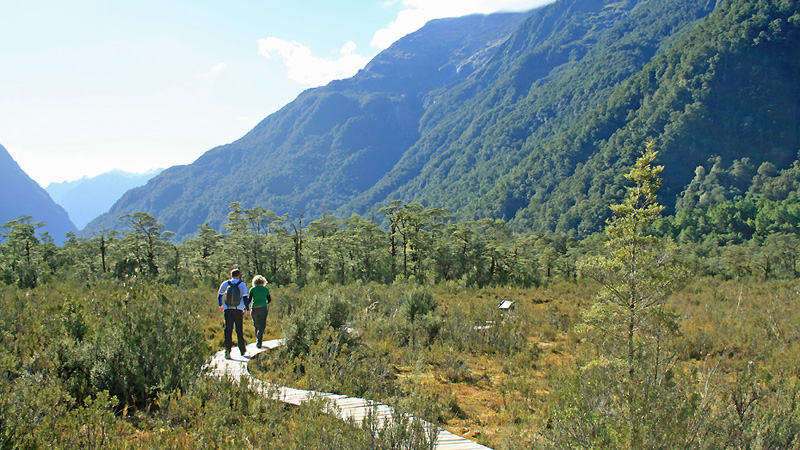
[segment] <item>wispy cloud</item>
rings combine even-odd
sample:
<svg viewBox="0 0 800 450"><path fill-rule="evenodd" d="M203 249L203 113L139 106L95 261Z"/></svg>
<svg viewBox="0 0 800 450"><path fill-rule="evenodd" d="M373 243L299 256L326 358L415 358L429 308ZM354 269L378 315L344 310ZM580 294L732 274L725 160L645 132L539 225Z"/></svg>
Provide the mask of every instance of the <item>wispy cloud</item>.
<svg viewBox="0 0 800 450"><path fill-rule="evenodd" d="M227 64L223 62L217 64L210 69L209 73L213 75L217 75L221 72L227 68Z"/></svg>
<svg viewBox="0 0 800 450"><path fill-rule="evenodd" d="M368 62L370 58L356 54L356 44L348 41L341 49L337 58L325 58L314 56L310 48L302 43L284 40L276 37L269 37L258 40L258 53L269 60L278 60L286 66L288 78L298 83L311 87L324 85L333 80L351 77Z"/></svg>
<svg viewBox="0 0 800 450"><path fill-rule="evenodd" d="M377 31L372 39L371 46L379 50L387 48L394 42L407 34L417 30L430 20L447 17L455 17L478 13L485 14L501 11L524 11L553 2L555 0L402 0L403 9L398 13L397 18L386 27Z"/></svg>
<svg viewBox="0 0 800 450"><path fill-rule="evenodd" d="M217 78L220 74L222 72L227 68L227 64L224 62L220 62L201 74L200 73L200 78L207 79L212 79Z"/></svg>

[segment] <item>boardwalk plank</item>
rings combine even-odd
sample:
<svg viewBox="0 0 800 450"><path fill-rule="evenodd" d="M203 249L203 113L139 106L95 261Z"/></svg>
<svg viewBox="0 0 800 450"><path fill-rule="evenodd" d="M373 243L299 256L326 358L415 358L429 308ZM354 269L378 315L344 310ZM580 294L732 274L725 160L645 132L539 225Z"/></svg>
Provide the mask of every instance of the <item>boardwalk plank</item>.
<svg viewBox="0 0 800 450"><path fill-rule="evenodd" d="M358 424L371 413L378 419L379 423L384 423L394 415L394 411L390 406L370 400L329 393L322 393L274 385L252 378L247 368L247 362L255 355L263 351L275 348L283 344L281 339L277 339L263 342L262 349L256 348L255 344L248 345L244 357L237 348L231 350L231 359L225 359L224 350L216 352L207 366L213 375L222 377L227 376L238 381L242 376L250 378L260 393L271 396L282 402L295 405L314 399L322 399L330 401L332 407L324 409L326 413L334 413L343 420L351 419ZM492 450L487 447L440 428L435 449L440 450ZM423 421L423 425L427 428L436 426Z"/></svg>

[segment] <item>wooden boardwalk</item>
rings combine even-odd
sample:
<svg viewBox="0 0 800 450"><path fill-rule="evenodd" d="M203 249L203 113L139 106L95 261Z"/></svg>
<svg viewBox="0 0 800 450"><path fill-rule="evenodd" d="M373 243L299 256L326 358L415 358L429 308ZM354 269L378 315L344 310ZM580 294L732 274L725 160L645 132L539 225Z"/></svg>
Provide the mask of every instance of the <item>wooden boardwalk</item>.
<svg viewBox="0 0 800 450"><path fill-rule="evenodd" d="M372 413L381 421L393 416L394 412L390 406L374 401L334 394L311 391L273 385L254 378L250 374L247 367L247 363L251 357L265 350L275 348L283 344L281 339L263 342L263 349L256 348L255 343L249 344L244 358L238 348L233 348L231 352L232 359L225 359L224 350L217 351L213 356L208 366L213 374L217 376L228 376L235 380L239 380L241 376L249 377L252 383L262 394L273 396L283 402L296 405L314 399L328 399L332 406L325 411L337 415L344 420L351 419L360 424L363 418ZM439 428L435 449L444 450L491 450L491 449L445 430ZM429 423L423 422L426 427L436 427Z"/></svg>

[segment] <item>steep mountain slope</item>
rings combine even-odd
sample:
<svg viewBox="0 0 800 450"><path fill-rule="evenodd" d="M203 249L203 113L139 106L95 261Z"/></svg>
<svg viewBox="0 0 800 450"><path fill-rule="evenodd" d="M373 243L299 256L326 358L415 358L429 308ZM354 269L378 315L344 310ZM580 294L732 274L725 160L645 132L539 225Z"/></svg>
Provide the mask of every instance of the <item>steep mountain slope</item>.
<svg viewBox="0 0 800 450"><path fill-rule="evenodd" d="M68 232L75 232L76 228L69 218L65 210L54 202L45 190L43 189L22 170L4 147L0 145L0 197L0 225L25 216L32 216L34 222L41 222L46 224L41 230L49 233L56 243L62 243Z"/></svg>
<svg viewBox="0 0 800 450"><path fill-rule="evenodd" d="M168 169L145 186L128 192L109 212L86 228L116 227L119 215L139 211L152 212L181 238L192 234L204 221L221 230L231 200L314 219L330 211L342 216L373 211L396 198L450 209L458 218L503 217L519 230L549 230L585 234L601 228L611 202L618 201L624 191L622 174L649 137L655 139L666 167L661 201L671 207L697 167L716 154L726 161L744 156L786 167L800 147L800 91L793 77L800 72L797 58L800 3L781 0L622 0L561 0L525 15L479 16L433 22L396 43L352 78L307 91L236 142L209 151L191 165Z"/></svg>
<svg viewBox="0 0 800 450"><path fill-rule="evenodd" d="M476 217L476 203L525 158L539 152L539 147L551 137L565 131L592 110L602 105L622 82L639 71L656 55L664 51L713 9L714 1L689 2L682 0L636 0L624 2L608 2L588 0L564 0L535 12L496 53L488 65L464 82L442 93L423 118L421 138L385 178L358 199L342 208L342 212L366 210L370 205L395 199L419 200L454 211L463 218ZM513 219L513 212L485 210L480 213Z"/></svg>
<svg viewBox="0 0 800 450"><path fill-rule="evenodd" d="M797 56L800 46L800 5L795 2L734 0L725 3L678 45L620 86L607 103L587 116L569 131L545 144L540 150L531 153L489 193L477 203L479 213L509 218L518 228L587 232L598 229L608 214L607 204L618 201L623 193L621 175L634 160L646 139L653 138L661 152L660 163L665 165L662 202L671 208L682 190L692 179L695 168L716 155L727 164L746 156L757 166L766 160L785 168L795 159L800 145L800 87L795 80L800 68Z"/></svg>
<svg viewBox="0 0 800 450"><path fill-rule="evenodd" d="M311 216L332 210L370 187L395 165L405 151L419 139L419 121L425 110L425 98L428 93L467 76L484 62L527 15L523 14L495 14L434 21L396 43L379 55L354 77L304 92L294 101L265 119L244 137L233 143L212 149L190 165L167 169L144 187L131 190L105 215L92 222L86 230L118 227L117 217L137 210L153 213L181 238L194 233L198 225L207 221L218 229L224 224L230 201L241 201L244 207L259 205L279 212L304 213Z"/></svg>
<svg viewBox="0 0 800 450"><path fill-rule="evenodd" d="M73 222L78 228L82 228L92 220L108 210L124 193L135 187L142 186L164 169L159 169L145 173L133 173L115 170L92 177L86 177L70 182L50 183L45 189L58 204L65 208Z"/></svg>

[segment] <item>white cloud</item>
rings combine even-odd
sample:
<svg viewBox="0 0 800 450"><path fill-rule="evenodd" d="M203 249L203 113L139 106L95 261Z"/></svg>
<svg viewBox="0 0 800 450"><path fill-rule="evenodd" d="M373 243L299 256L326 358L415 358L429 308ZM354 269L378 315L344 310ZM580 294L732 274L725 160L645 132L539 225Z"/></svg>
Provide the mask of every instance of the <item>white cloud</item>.
<svg viewBox="0 0 800 450"><path fill-rule="evenodd" d="M298 42L288 41L275 37L269 37L258 40L259 54L270 60L279 60L286 66L288 78L298 83L311 87L324 85L333 80L351 77L368 62L369 58L354 53L357 45L353 42L347 42L340 51L338 58L322 58L314 56L310 48Z"/></svg>
<svg viewBox="0 0 800 450"><path fill-rule="evenodd" d="M430 20L447 17L457 17L472 14L486 14L501 11L524 11L553 2L555 0L402 0L403 8L398 14L396 19L386 27L376 32L371 42L371 46L379 50L383 50L399 39L407 34L417 30Z"/></svg>
<svg viewBox="0 0 800 450"><path fill-rule="evenodd" d="M340 52L343 55L348 55L352 53L356 50L357 47L354 41L348 41L342 48Z"/></svg>
<svg viewBox="0 0 800 450"><path fill-rule="evenodd" d="M552 2L556 0L386 0L383 5L390 7L397 3L401 3L402 7L395 20L386 27L377 31L374 35L370 45L379 52L387 48L394 42L409 33L416 31L429 21L437 18L456 17L472 14L486 14L501 11L526 11ZM347 42L341 49L337 58L327 58L314 56L310 47L299 42L286 40L276 37L258 39L258 53L268 60L281 62L286 68L288 79L308 87L312 87L324 85L333 80L347 78L354 75L369 62L370 58L356 53L357 46L353 41Z"/></svg>
<svg viewBox="0 0 800 450"><path fill-rule="evenodd" d="M215 75L216 75L223 71L223 70L227 68L227 64L223 62L222 62L218 64L217 64L210 69L210 74Z"/></svg>
<svg viewBox="0 0 800 450"><path fill-rule="evenodd" d="M227 68L227 64L224 62L220 62L212 67L207 71L199 75L200 78L205 79L213 79L218 77L222 71L223 71Z"/></svg>

